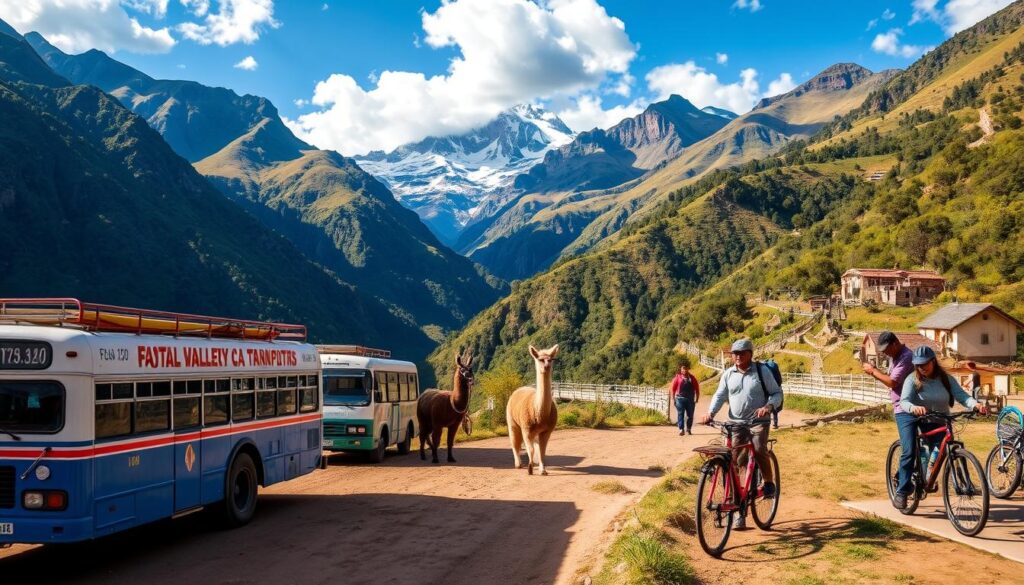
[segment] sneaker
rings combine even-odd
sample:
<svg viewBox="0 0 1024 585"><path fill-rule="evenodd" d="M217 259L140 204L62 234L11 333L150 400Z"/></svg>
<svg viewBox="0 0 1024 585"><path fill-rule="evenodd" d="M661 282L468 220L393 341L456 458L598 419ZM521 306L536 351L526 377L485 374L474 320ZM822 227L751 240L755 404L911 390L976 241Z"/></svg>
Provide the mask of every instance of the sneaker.
<svg viewBox="0 0 1024 585"><path fill-rule="evenodd" d="M745 515L741 515L737 512L733 517L733 530L747 530Z"/></svg>
<svg viewBox="0 0 1024 585"><path fill-rule="evenodd" d="M776 429L776 431L779 427L777 423L773 423L773 429Z"/></svg>
<svg viewBox="0 0 1024 585"><path fill-rule="evenodd" d="M689 429L687 430L688 434L692 436L693 434L692 429Z"/></svg>
<svg viewBox="0 0 1024 585"><path fill-rule="evenodd" d="M907 495L900 493L895 493L893 500L894 506L898 509L902 509L906 508L907 504Z"/></svg>
<svg viewBox="0 0 1024 585"><path fill-rule="evenodd" d="M680 429L679 432L679 436L681 436L685 435L685 430Z"/></svg>
<svg viewBox="0 0 1024 585"><path fill-rule="evenodd" d="M774 498L776 491L776 487L774 483L766 482L763 486L762 490L762 494L764 498L769 499Z"/></svg>

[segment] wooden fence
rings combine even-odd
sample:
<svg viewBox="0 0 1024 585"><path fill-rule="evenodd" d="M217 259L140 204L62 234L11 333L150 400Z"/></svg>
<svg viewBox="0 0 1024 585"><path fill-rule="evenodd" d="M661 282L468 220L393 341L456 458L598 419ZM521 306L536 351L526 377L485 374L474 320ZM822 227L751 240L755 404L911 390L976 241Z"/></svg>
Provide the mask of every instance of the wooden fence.
<svg viewBox="0 0 1024 585"><path fill-rule="evenodd" d="M667 388L625 384L599 384L568 382L552 382L552 389L553 397L557 399L614 402L645 408L668 414L669 410L668 392Z"/></svg>

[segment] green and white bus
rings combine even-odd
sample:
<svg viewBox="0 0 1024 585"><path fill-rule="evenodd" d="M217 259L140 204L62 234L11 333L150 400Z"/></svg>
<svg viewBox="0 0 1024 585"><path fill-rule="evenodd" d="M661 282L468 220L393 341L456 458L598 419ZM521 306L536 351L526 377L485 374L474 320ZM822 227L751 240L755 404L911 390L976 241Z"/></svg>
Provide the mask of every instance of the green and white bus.
<svg viewBox="0 0 1024 585"><path fill-rule="evenodd" d="M317 345L323 369L323 448L328 451L359 452L367 453L371 462L382 462L386 448L394 444L399 454L407 454L411 447L412 438L417 434L416 403L419 393L418 373L415 364L405 361L391 360L389 351L356 346Z"/></svg>

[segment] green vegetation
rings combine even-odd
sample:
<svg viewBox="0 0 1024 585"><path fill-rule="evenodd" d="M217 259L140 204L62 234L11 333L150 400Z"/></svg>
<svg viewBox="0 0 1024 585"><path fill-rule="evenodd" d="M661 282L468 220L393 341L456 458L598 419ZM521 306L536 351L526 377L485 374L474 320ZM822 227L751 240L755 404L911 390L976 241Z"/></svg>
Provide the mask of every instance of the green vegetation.
<svg viewBox="0 0 1024 585"><path fill-rule="evenodd" d="M810 373L812 368L813 362L812 358L806 356L777 352L769 356L776 361L783 372L798 373Z"/></svg>
<svg viewBox="0 0 1024 585"><path fill-rule="evenodd" d="M668 424L667 415L653 410L612 402L597 401L593 402L574 401L559 404L559 427L613 428L618 428L628 426L652 426Z"/></svg>
<svg viewBox="0 0 1024 585"><path fill-rule="evenodd" d="M847 319L840 324L846 329L861 331L879 331L887 329L896 332L917 333L917 324L930 314L942 306L942 299L934 303L921 305L913 307L896 307L881 305L876 305L870 308L864 307L850 307L846 309Z"/></svg>
<svg viewBox="0 0 1024 585"><path fill-rule="evenodd" d="M596 492L611 495L616 495L632 493L633 492L620 482L615 480L606 480L595 483L591 487L591 489Z"/></svg>
<svg viewBox="0 0 1024 585"><path fill-rule="evenodd" d="M853 354L860 349L860 340L854 339L844 343L837 348L823 357L823 373L828 374L863 374L863 369L860 360Z"/></svg>
<svg viewBox="0 0 1024 585"><path fill-rule="evenodd" d="M856 403L843 400L789 393L785 399L785 407L788 409L814 415L821 415L830 414L857 407L862 405Z"/></svg>

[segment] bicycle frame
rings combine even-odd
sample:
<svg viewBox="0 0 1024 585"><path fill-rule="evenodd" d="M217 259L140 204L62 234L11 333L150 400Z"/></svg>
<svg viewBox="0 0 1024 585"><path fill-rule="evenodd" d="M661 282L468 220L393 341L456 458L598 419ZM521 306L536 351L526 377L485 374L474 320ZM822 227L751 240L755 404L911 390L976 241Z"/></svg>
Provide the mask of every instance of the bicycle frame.
<svg viewBox="0 0 1024 585"><path fill-rule="evenodd" d="M933 464L921 470L924 481L923 489L928 492L935 491L940 472L947 459L950 449L964 448L962 441L955 440L951 421L946 420L944 426L925 432L918 432L917 452L915 454L915 460L920 468L920 449L922 441L926 438L942 435L942 439L938 447L939 453ZM960 483L961 478L954 474L954 481Z"/></svg>
<svg viewBox="0 0 1024 585"><path fill-rule="evenodd" d="M742 504L747 501L751 493L751 484L756 463L755 452L752 442L748 442L737 446L732 445L732 438L733 430L726 433L726 447L730 450L729 454L712 456L709 460L721 459L725 461L729 480L725 485L725 499L731 503L720 511L727 512L741 509ZM741 487L735 462L736 457L731 452L737 449L747 450L748 456L746 478ZM709 497L713 498L718 487L718 475L720 471L716 469L711 479L712 488Z"/></svg>

